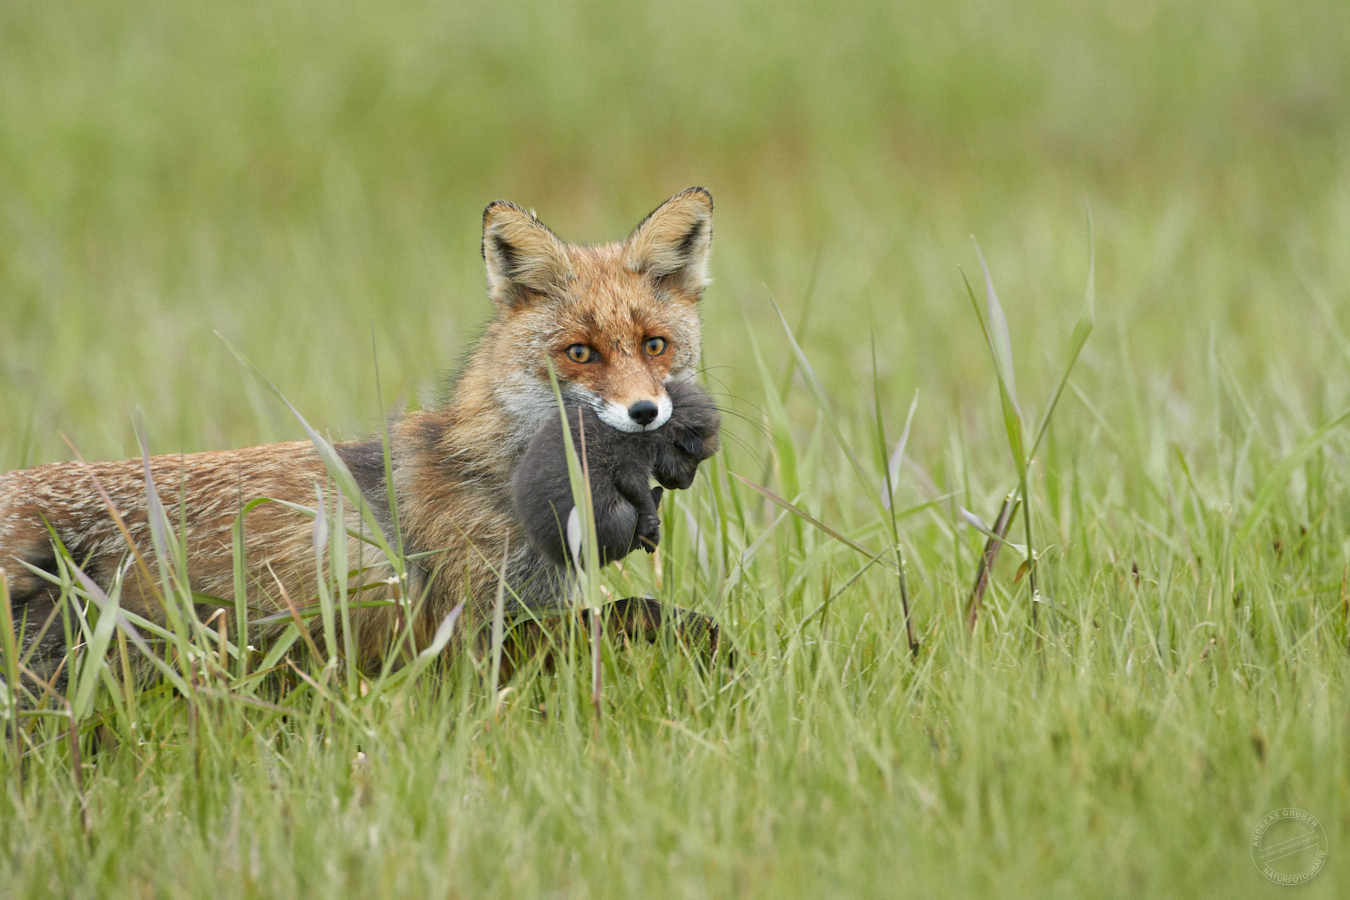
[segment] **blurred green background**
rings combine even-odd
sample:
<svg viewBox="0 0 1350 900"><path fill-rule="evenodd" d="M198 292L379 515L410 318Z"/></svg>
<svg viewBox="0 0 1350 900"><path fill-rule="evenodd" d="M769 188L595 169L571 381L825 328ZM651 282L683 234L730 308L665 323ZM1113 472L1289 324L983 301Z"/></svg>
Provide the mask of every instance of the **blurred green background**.
<svg viewBox="0 0 1350 900"><path fill-rule="evenodd" d="M615 240L667 195L696 183L716 197L715 283L706 300L706 360L730 392L754 402L759 378L745 349L746 325L785 363L769 291L797 323L816 274L802 342L835 396L851 400L870 376L870 342L875 335L884 388L901 414L913 389L923 392L915 437L933 446L969 404L989 405L992 371L956 267L977 270L969 235L979 237L1008 311L1024 393L1046 387L1061 356L1087 271L1086 202L1095 216L1101 323L1077 377L1108 412L1123 377L1185 386L1212 350L1251 388L1277 376L1315 408L1344 404L1344 378L1327 387L1320 370L1337 359L1316 296L1345 324L1344 285L1350 282L1350 11L1346 2L896 3L528 3L126 2L65 5L11 0L0 6L0 459L5 468L70 456L61 433L91 458L137 453L128 412L142 410L155 451L198 450L299 436L295 425L256 389L214 331L250 355L312 421L346 437L376 428L375 358L389 407L400 394L428 403L487 315L478 245L481 207L498 197L528 205L568 240ZM975 443L995 418L972 414Z"/></svg>

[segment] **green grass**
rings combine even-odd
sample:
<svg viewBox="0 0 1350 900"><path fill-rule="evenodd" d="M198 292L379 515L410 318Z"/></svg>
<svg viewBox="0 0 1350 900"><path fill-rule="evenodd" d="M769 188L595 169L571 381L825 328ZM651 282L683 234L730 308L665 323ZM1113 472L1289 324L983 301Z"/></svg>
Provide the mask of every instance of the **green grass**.
<svg viewBox="0 0 1350 900"><path fill-rule="evenodd" d="M470 659L356 689L295 645L290 655L309 677L283 696L229 683L194 700L122 686L117 635L106 668L89 653L73 756L66 716L32 727L21 770L8 739L0 756L0 896L429 896L1252 895L1275 893L1250 862L1250 832L1274 808L1300 806L1321 820L1332 846L1326 867L1300 894L1338 897L1350 881L1350 442L1340 417L1350 405L1350 4L1227 2L881 4L541 4L89 3L75 10L20 0L0 6L0 469L68 458L137 456L136 411L156 453L305 437L294 417L240 365L216 332L256 364L310 422L335 438L377 433L387 405L431 403L488 312L478 248L479 211L498 196L529 205L570 240L618 238L669 193L698 182L717 198L714 282L704 304L709 383L729 410L726 449L667 510L659 594L719 618L742 652L736 673L706 672L677 647L605 651L603 717L591 712L589 644L579 637L557 674L522 673L498 697ZM1009 447L996 367L960 273L984 307L976 234L1008 321L1019 409L1032 436L1069 357L1089 264L1085 200L1093 212L1097 320L1027 477L1041 603L1036 630L1015 547L1000 556L973 636L964 610L985 540L954 507L991 521L1020 478ZM895 509L951 497L896 523L920 653L907 647L878 442L878 405L891 450L918 390ZM732 475L761 484L878 558L875 562L775 504ZM637 590L657 583L650 562L637 559L624 577ZM770 298L780 306L814 378L805 378Z"/></svg>

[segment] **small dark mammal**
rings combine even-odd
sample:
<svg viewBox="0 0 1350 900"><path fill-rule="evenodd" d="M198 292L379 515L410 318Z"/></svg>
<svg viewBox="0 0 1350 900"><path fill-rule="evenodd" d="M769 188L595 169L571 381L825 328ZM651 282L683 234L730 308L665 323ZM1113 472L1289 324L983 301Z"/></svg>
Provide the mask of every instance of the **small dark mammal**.
<svg viewBox="0 0 1350 900"><path fill-rule="evenodd" d="M657 430L629 433L605 427L589 404L570 404L565 407L574 446L580 454L583 442L588 465L599 555L602 564L617 560L640 547L652 552L659 541L658 507L663 489L688 489L699 464L717 452L720 418L713 402L692 379L666 385L672 408L669 420ZM568 520L574 506L565 450L561 417L550 417L532 440L515 472L513 487L515 508L534 547L561 567L571 560L567 536ZM653 477L661 486L650 487Z"/></svg>

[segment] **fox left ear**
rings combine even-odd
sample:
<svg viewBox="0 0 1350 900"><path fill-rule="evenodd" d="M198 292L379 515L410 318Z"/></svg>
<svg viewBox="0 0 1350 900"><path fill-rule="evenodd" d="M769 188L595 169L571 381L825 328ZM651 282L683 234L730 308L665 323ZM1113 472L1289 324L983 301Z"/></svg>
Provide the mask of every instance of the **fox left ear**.
<svg viewBox="0 0 1350 900"><path fill-rule="evenodd" d="M486 263L488 291L492 301L506 309L515 309L529 304L539 297L566 285L573 275L565 245L534 214L506 201L494 201L484 210L482 254Z"/></svg>
<svg viewBox="0 0 1350 900"><path fill-rule="evenodd" d="M644 272L679 289L697 299L709 282L708 263L712 233L713 200L708 191L701 187L691 187L670 198L642 221L626 241L625 262L630 269Z"/></svg>

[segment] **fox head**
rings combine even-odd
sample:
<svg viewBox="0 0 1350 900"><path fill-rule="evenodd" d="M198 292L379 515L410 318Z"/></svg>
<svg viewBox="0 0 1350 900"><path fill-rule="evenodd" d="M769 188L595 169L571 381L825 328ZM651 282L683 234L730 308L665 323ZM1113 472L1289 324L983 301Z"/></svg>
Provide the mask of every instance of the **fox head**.
<svg viewBox="0 0 1350 900"><path fill-rule="evenodd" d="M486 336L495 373L493 392L522 435L531 433L556 406L548 374L550 363L566 399L591 406L602 423L624 432L654 431L669 419L672 407L666 385L692 375L700 357L701 331L697 303L707 283L713 204L708 191L696 186L675 195L647 216L625 240L597 247L564 243L532 213L503 200L488 205L484 213L483 246L488 292L498 312Z"/></svg>

